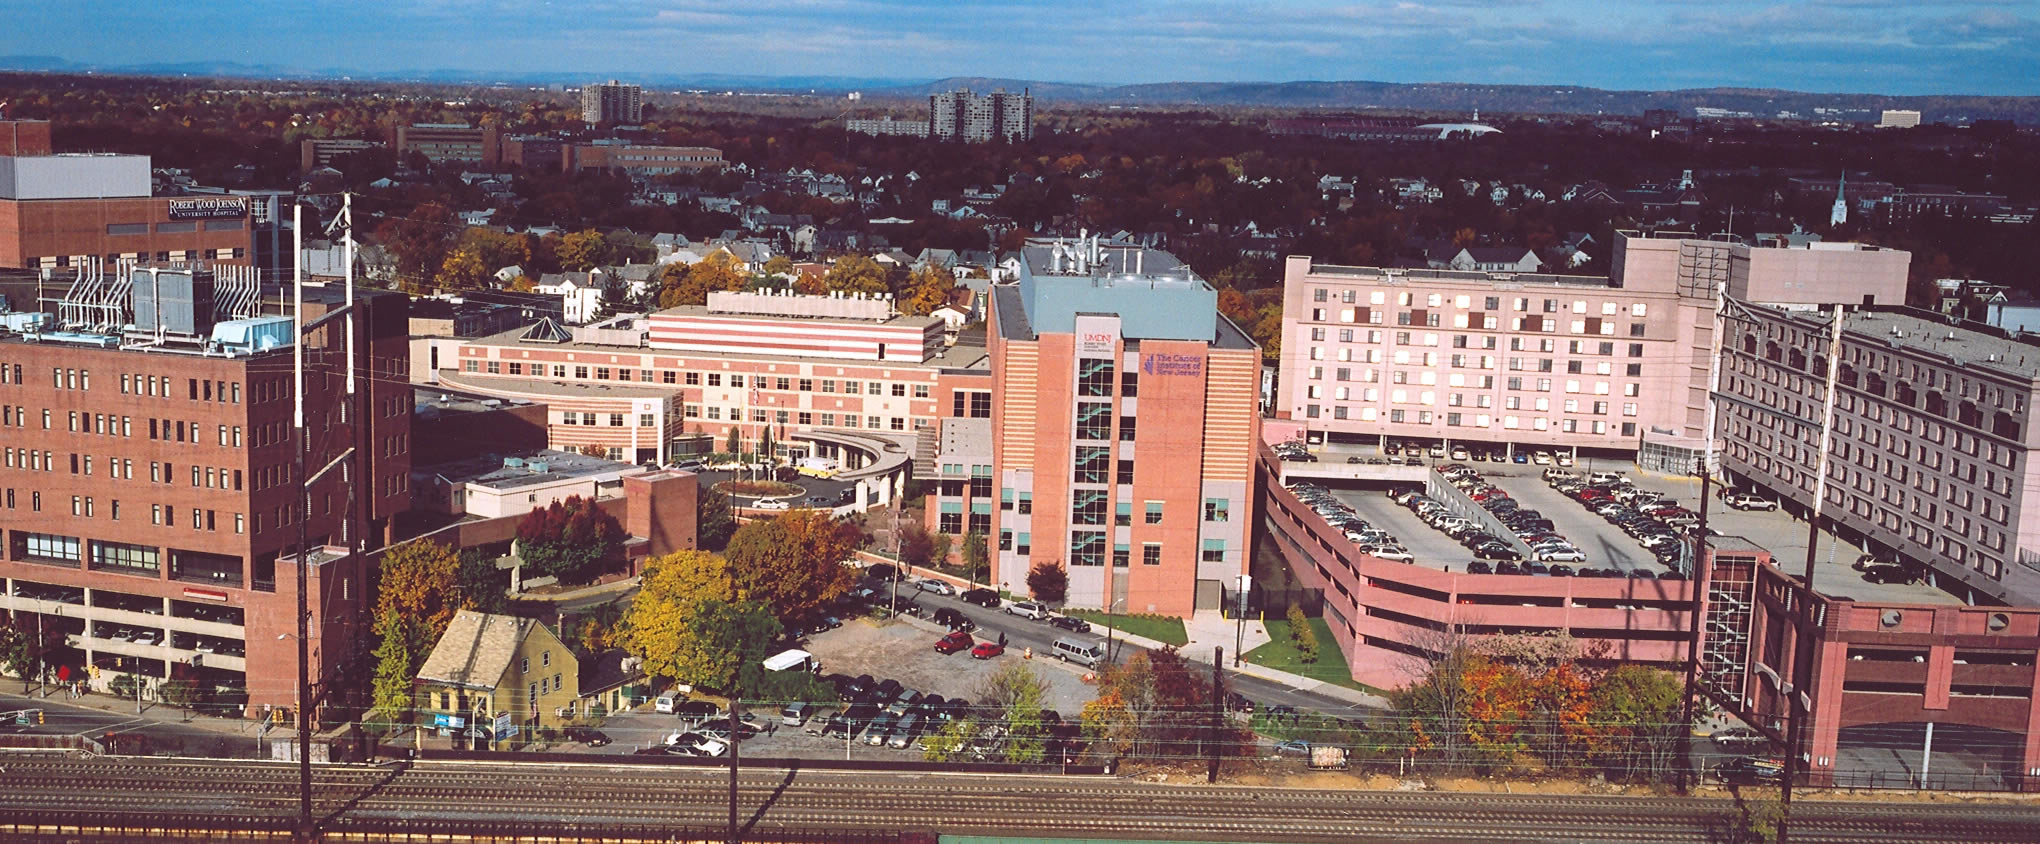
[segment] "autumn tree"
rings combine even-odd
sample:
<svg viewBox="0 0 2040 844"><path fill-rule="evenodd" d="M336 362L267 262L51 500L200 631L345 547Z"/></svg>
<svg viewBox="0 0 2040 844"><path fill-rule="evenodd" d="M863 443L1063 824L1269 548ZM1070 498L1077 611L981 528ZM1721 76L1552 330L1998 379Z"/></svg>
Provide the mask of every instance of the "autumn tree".
<svg viewBox="0 0 2040 844"><path fill-rule="evenodd" d="M837 260L824 277L825 290L832 292L872 295L891 292L886 280L886 270L872 259L861 255L851 255Z"/></svg>
<svg viewBox="0 0 2040 844"><path fill-rule="evenodd" d="M789 274L793 271L793 261L785 255L776 255L766 261L762 268L764 275L777 277Z"/></svg>
<svg viewBox="0 0 2040 844"><path fill-rule="evenodd" d="M1064 601L1067 597L1068 577L1066 570L1059 562L1046 560L1033 564L1026 577L1029 593L1038 600L1054 604Z"/></svg>
<svg viewBox="0 0 2040 844"><path fill-rule="evenodd" d="M704 305L709 293L719 291L740 291L747 288L750 279L738 268L736 259L727 252L718 251L692 265L672 264L658 275L659 288L658 305L663 308L685 305Z"/></svg>
<svg viewBox="0 0 2040 844"><path fill-rule="evenodd" d="M625 537L623 529L614 517L601 510L592 499L570 496L565 502L555 501L545 508L531 510L519 523L517 530L518 552L527 567L538 574L555 576L566 582L583 582L598 576L604 566L616 560Z"/></svg>
<svg viewBox="0 0 2040 844"><path fill-rule="evenodd" d="M608 248L604 235L592 228L564 235L557 248L557 258L563 269L571 271L585 271L601 265L607 256Z"/></svg>
<svg viewBox="0 0 2040 844"><path fill-rule="evenodd" d="M487 286L493 277L476 252L472 248L460 247L448 253L439 270L436 286L442 290L457 291L474 290Z"/></svg>
<svg viewBox="0 0 2040 844"><path fill-rule="evenodd" d="M391 547L382 557L374 614L378 617L391 612L415 627L414 637L429 643L437 641L457 610L473 607L473 600L459 588L462 564L460 554L451 547L431 540L417 540Z"/></svg>
<svg viewBox="0 0 2040 844"><path fill-rule="evenodd" d="M946 304L957 284L952 272L938 265L930 264L912 272L898 307L902 313L914 316L925 316Z"/></svg>
<svg viewBox="0 0 2040 844"><path fill-rule="evenodd" d="M394 257L401 287L408 292L423 293L432 290L437 271L444 265L447 255L463 228L458 219L446 206L436 202L428 202L418 206L404 216L389 218L377 229L376 238Z"/></svg>
<svg viewBox="0 0 2040 844"><path fill-rule="evenodd" d="M846 564L863 539L856 527L823 511L803 509L773 517L753 520L734 531L726 551L741 594L768 605L779 618L790 620L804 616L846 594L856 584L856 571Z"/></svg>
<svg viewBox="0 0 2040 844"><path fill-rule="evenodd" d="M1083 712L1084 730L1111 742L1116 750L1129 755L1151 757L1190 754L1204 735L1206 723L1197 716L1209 711L1212 691L1208 679L1173 647L1137 652L1122 664L1100 666L1098 699Z"/></svg>
<svg viewBox="0 0 2040 844"><path fill-rule="evenodd" d="M656 663L647 655L646 672L668 677L685 684L726 691L732 690L732 682L741 683L741 690L756 697L764 690L762 660L770 655L783 629L767 606L757 601L732 602L719 598L708 598L694 604L679 626L677 635L667 640L666 658Z"/></svg>
<svg viewBox="0 0 2040 844"><path fill-rule="evenodd" d="M1044 714L1047 698L1047 682L1032 666L1022 662L1006 662L996 671L979 682L975 696L982 705L989 707L1003 719L1007 729L1007 736L1003 748L1006 762L1026 764L1040 762L1044 756L1047 733Z"/></svg>
<svg viewBox="0 0 2040 844"><path fill-rule="evenodd" d="M727 560L703 551L677 551L645 562L641 585L625 615L621 640L630 653L645 660L645 671L653 676L680 677L683 664L692 658L686 649L688 626L701 602L711 599L729 600L734 594Z"/></svg>
<svg viewBox="0 0 2040 844"><path fill-rule="evenodd" d="M496 567L496 555L479 549L463 549L459 556L458 589L462 601L477 612L500 613L507 602L508 573Z"/></svg>

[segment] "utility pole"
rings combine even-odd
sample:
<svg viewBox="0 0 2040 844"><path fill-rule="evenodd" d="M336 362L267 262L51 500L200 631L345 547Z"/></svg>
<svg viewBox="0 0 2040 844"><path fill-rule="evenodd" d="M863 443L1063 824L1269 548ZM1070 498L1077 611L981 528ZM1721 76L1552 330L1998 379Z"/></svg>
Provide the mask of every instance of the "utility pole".
<svg viewBox="0 0 2040 844"><path fill-rule="evenodd" d="M729 750L730 754L729 809L727 840L728 844L742 844L738 832L738 779L741 737L738 713L740 706L740 676L744 666L740 661L732 678L729 717Z"/></svg>
<svg viewBox="0 0 2040 844"><path fill-rule="evenodd" d="M1251 585L1251 575L1243 573L1239 576L1240 586L1239 596L1236 605L1236 639L1234 661L1235 668L1240 667L1244 633L1244 619L1248 606L1248 598Z"/></svg>
<svg viewBox="0 0 2040 844"><path fill-rule="evenodd" d="M1788 718L1787 752L1781 785L1781 813L1778 823L1778 844L1788 844L1793 783L1800 769L1801 742L1812 702L1806 688L1811 684L1811 664L1814 650L1809 644L1814 598L1815 555L1819 537L1819 525L1827 488L1844 309L1838 304L1833 305L1818 447L1814 493L1808 518L1808 532L1802 591L1794 594L1791 616L1795 630L1790 655L1792 680L1784 691Z"/></svg>
<svg viewBox="0 0 2040 844"><path fill-rule="evenodd" d="M1680 737L1681 759L1677 785L1682 794L1687 792L1692 771L1692 727L1695 715L1703 613L1706 606L1708 567L1707 536L1711 478L1705 456L1695 466L1701 475L1697 537L1686 540L1694 569L1686 574L1693 589L1692 607L1690 611L1688 644L1689 652L1684 681L1681 724L1687 734Z"/></svg>
<svg viewBox="0 0 2040 844"><path fill-rule="evenodd" d="M1223 665L1223 646L1214 646L1213 672L1211 697L1212 703L1209 723L1206 732L1206 750L1208 758L1207 784L1215 784L1219 773L1221 748L1220 731L1223 716L1224 692L1222 669Z"/></svg>
<svg viewBox="0 0 2040 844"><path fill-rule="evenodd" d="M304 346L306 338L302 293L302 204L293 203L293 318L297 324L297 335L293 341L294 403L293 422L297 435L295 446L295 472L300 484L295 520L297 524L297 554L296 601L298 706L296 711L300 784L298 831L301 840L309 842L315 835L312 818L309 711L310 706L309 675L309 608L306 581L309 571L306 546L308 541L306 521L310 510L310 487L307 481L306 460L309 447L309 434L305 418L305 391Z"/></svg>

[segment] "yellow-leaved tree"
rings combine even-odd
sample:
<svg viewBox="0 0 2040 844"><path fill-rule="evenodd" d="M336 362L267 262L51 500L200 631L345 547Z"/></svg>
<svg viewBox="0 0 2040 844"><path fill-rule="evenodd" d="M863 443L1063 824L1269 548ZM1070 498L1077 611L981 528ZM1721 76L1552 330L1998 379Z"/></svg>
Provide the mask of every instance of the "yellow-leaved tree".
<svg viewBox="0 0 2040 844"><path fill-rule="evenodd" d="M698 643L688 630L701 601L731 599L731 583L728 563L721 556L701 551L677 551L651 560L645 566L641 587L625 616L622 637L624 647L643 660L647 675L677 678L694 676L703 660Z"/></svg>

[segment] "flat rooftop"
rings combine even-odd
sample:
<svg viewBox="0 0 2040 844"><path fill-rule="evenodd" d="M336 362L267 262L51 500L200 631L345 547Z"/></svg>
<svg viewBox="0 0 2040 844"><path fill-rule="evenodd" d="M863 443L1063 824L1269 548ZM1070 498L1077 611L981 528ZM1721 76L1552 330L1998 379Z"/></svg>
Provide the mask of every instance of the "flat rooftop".
<svg viewBox="0 0 2040 844"><path fill-rule="evenodd" d="M1398 283L1419 282L1468 282L1488 284L1506 284L1514 286L1537 285L1560 287L1588 287L1605 289L1615 287L1611 278L1599 276L1581 276L1540 273L1518 273L1412 268L1391 268L1314 263L1310 265L1310 274L1321 276L1341 276Z"/></svg>
<svg viewBox="0 0 2040 844"><path fill-rule="evenodd" d="M489 412L512 406L528 406L530 402L520 399L501 399L461 392L451 388L421 384L414 386L414 410L418 415L427 417L452 414Z"/></svg>
<svg viewBox="0 0 2040 844"><path fill-rule="evenodd" d="M473 484L500 491L572 479L614 480L641 468L634 465L560 450L546 449L509 455L494 454L421 468L417 472L434 475L453 485ZM533 463L542 466L544 471L533 470Z"/></svg>
<svg viewBox="0 0 2040 844"><path fill-rule="evenodd" d="M1893 311L1854 311L1845 316L1843 322L1846 331L1872 342L1880 340L1893 349L1922 351L1942 356L1961 366L1983 366L2020 379L2040 380L2040 343L2027 342L1961 325L1952 325L1945 319L1926 318L1918 314Z"/></svg>

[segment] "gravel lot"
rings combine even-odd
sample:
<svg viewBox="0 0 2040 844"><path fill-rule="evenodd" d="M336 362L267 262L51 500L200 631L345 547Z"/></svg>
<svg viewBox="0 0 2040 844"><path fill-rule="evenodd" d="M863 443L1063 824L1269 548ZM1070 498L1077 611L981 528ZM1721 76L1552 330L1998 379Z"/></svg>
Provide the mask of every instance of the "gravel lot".
<svg viewBox="0 0 2040 844"><path fill-rule="evenodd" d="M867 673L880 680L891 678L916 691L976 700L978 684L1005 664L1024 660L1018 645L1003 656L988 660L973 659L967 651L943 656L932 648L944 629L919 619L904 619L888 624L869 619L848 621L842 628L812 637L807 649L821 659L825 673L841 673L853 677ZM1049 684L1049 706L1065 716L1073 716L1097 694L1095 688L1082 680L1084 670L1076 666L1063 664L1038 652L1030 663ZM983 630L995 641L998 634Z"/></svg>

